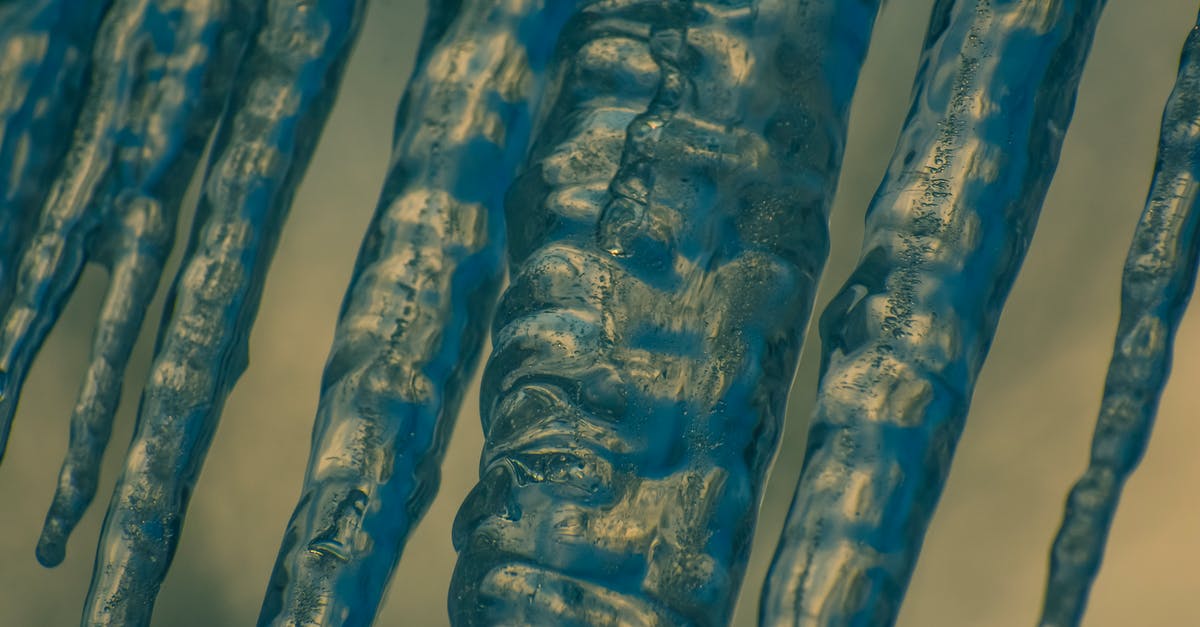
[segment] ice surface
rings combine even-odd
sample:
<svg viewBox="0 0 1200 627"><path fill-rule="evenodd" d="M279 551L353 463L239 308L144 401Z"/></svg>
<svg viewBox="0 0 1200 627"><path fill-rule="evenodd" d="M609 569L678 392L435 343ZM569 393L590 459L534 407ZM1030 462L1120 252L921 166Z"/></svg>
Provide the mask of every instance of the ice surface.
<svg viewBox="0 0 1200 627"><path fill-rule="evenodd" d="M945 481L977 377L991 343L1003 304L1029 245L1073 109L1077 85L1104 2L1099 0L1040 1L940 0L935 6L913 92L913 103L887 173L868 209L859 266L821 316L822 372L801 478L764 591L760 619L766 625L888 625L894 623L931 516Z"/></svg>
<svg viewBox="0 0 1200 627"><path fill-rule="evenodd" d="M1121 315L1092 446L1089 466L1070 492L1064 519L1052 548L1050 573L1040 625L1044 627L1066 627L1080 624L1091 585L1096 575L1123 484L1139 463L1148 443L1159 400L1168 377L1175 335L1195 282L1198 250L1200 161L1200 29L1193 29L1185 42L1176 83L1164 110L1153 182L1127 258L1122 279Z"/></svg>
<svg viewBox="0 0 1200 627"><path fill-rule="evenodd" d="M827 247L827 212L839 172L851 96L878 6L871 2L656 2L586 2L562 31L547 108L528 161L506 199L512 283L501 299L493 328L494 349L482 379L481 410L486 438L480 482L460 509L453 535L460 554L450 593L451 619L457 624L722 624L728 621L745 566L764 474L774 454L783 410Z"/></svg>
<svg viewBox="0 0 1200 627"><path fill-rule="evenodd" d="M343 307L323 381L311 456L301 500L289 524L259 621L263 625L321 624L370 625L410 531L427 509L438 488L443 449L489 324L504 267L503 197L526 151L556 34L574 7L568 0L505 0L465 3L437 2L426 27L418 66L399 109L392 162L376 212L365 239Z"/></svg>

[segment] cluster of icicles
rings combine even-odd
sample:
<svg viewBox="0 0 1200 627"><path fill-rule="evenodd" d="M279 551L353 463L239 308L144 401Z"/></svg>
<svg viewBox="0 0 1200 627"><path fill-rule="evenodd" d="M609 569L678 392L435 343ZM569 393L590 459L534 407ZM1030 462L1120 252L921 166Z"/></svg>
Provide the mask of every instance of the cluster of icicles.
<svg viewBox="0 0 1200 627"><path fill-rule="evenodd" d="M721 625L729 621L749 552L758 504L828 247L827 219L845 144L849 108L881 0L432 0L416 67L398 113L390 169L345 298L324 377L303 495L287 527L259 625L369 625L408 536L436 493L444 444L490 323L494 347L480 391L485 443L478 484L462 505L452 535L460 557L448 599L454 624ZM110 501L82 624L147 626L225 398L247 363L247 341L274 246L330 108L367 0L27 0L0 4L0 444L5 443L25 374L88 261L105 265L110 278L59 481L36 553L42 564L55 565L94 494L126 363L169 252L184 191L199 167L203 179L197 217L162 326L124 469ZM761 621L769 625L892 625L948 471L975 384L1053 174L1103 0L938 0L930 21L908 115L889 169L869 207L859 265L819 320L824 359L803 471L762 599ZM1071 492L1052 556L1041 626L1078 625L1122 485L1142 455L1169 367L1172 340L1196 273L1200 164L1200 30L1191 32L1165 112L1153 184L1125 266L1121 320L1088 469Z"/></svg>

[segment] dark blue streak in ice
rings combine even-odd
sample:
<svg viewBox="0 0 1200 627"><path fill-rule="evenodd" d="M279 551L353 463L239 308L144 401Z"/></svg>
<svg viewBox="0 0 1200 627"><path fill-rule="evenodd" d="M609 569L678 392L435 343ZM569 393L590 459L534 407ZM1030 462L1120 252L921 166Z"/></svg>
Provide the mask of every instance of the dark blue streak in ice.
<svg viewBox="0 0 1200 627"><path fill-rule="evenodd" d="M872 626L893 624L963 427L974 385L993 337L1004 301L1027 250L1073 108L1078 81L1104 1L1100 0L940 0L936 3L914 88L913 103L889 169L868 211L862 254L857 269L820 318L823 352L820 388L801 478L764 592L760 618L763 625Z"/></svg>
<svg viewBox="0 0 1200 627"><path fill-rule="evenodd" d="M258 624L363 626L371 624L408 535L437 493L443 450L490 319L504 267L503 196L526 153L536 104L545 84L548 56L573 3L567 0L477 0L450 11L449 2L435 2L420 54L421 60L399 109L392 164L343 306L323 382L308 470L301 499L287 529Z"/></svg>
<svg viewBox="0 0 1200 627"><path fill-rule="evenodd" d="M1174 337L1195 282L1200 235L1200 26L1191 30L1183 49L1177 81L1164 110L1155 172L1143 214L1137 226L1124 269L1120 320L1087 470L1070 492L1062 525L1052 548L1049 579L1040 625L1044 627L1066 627L1080 624L1092 581L1100 567L1104 546L1123 484L1141 460L1149 438L1160 397L1169 373Z"/></svg>
<svg viewBox="0 0 1200 627"><path fill-rule="evenodd" d="M85 625L148 626L155 598L177 546L186 507L227 394L247 364L247 341L269 262L295 189L305 170L339 85L341 72L358 30L364 3L360 0L271 0L264 6L265 18L237 72L227 114L218 129L188 250L173 288L130 449L107 514L84 616Z"/></svg>
<svg viewBox="0 0 1200 627"><path fill-rule="evenodd" d="M0 5L0 319L18 288L18 267L37 268L41 261L36 257L22 261L22 254L37 224L41 206L70 140L90 61L90 52L98 22L108 2L99 0L40 0ZM7 322L0 330L0 459L3 455L25 373L40 341L31 342L10 332ZM57 307L46 315L57 317Z"/></svg>
<svg viewBox="0 0 1200 627"><path fill-rule="evenodd" d="M459 554L449 600L452 621L461 625L520 624L584 625L725 624L731 614L749 551L764 474L775 451L784 405L827 248L827 215L841 162L849 105L878 6L875 1L729 1L598 0L585 3L562 31L543 118L528 162L506 199L512 283L501 300L493 329L494 351L485 370L480 401L486 439L479 484L460 509L453 535Z"/></svg>
<svg viewBox="0 0 1200 627"><path fill-rule="evenodd" d="M51 567L64 558L66 540L95 495L102 454L107 445L119 399L124 371L173 242L179 206L222 106L253 15L246 0L117 0L106 15L102 43L95 51L93 81L80 128L91 131L77 136L77 146L99 146L83 160L68 162L59 180L90 179L78 197L88 215L89 258L108 267L111 281L97 323L90 364L71 421L71 441L37 551L39 561ZM114 98L108 82L114 68L122 84Z"/></svg>

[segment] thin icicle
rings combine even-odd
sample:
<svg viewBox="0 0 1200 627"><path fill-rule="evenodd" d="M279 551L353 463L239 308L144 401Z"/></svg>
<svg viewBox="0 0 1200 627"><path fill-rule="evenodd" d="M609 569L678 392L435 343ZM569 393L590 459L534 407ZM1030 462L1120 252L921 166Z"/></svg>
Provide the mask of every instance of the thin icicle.
<svg viewBox="0 0 1200 627"><path fill-rule="evenodd" d="M534 108L546 81L546 67L559 29L574 7L569 0L478 0L451 9L453 3L435 0L416 70L400 108L392 164L343 306L323 384L305 487L284 539L259 620L259 625L370 625L408 535L437 492L443 450L490 319L503 269L503 196L527 148Z"/></svg>
<svg viewBox="0 0 1200 627"><path fill-rule="evenodd" d="M99 217L90 210L93 193L107 172L117 134L129 105L130 92L136 77L141 13L146 0L129 0L139 8L131 14L118 10L107 15L96 39L96 51L88 92L77 122L73 143L63 159L62 170L52 185L36 226L32 229L18 269L16 288L0 328L0 384L4 401L0 411L0 423L11 422L20 388L36 353L55 322L87 260L86 239L99 223Z"/></svg>
<svg viewBox="0 0 1200 627"><path fill-rule="evenodd" d="M1183 49L1177 80L1164 111L1155 172L1145 208L1135 232L1123 274L1121 315L1087 470L1071 490L1062 524L1051 552L1050 572L1040 624L1044 627L1066 627L1080 624L1092 582L1100 567L1104 546L1123 485L1144 454L1160 398L1169 373L1174 336L1194 286L1200 236L1200 25L1190 32Z"/></svg>
<svg viewBox="0 0 1200 627"><path fill-rule="evenodd" d="M928 524L945 481L978 374L992 340L1000 312L1028 246L1071 117L1078 81L1104 1L1100 0L939 0L935 6L914 90L914 102L888 172L868 210L862 255L857 269L821 317L823 352L821 383L801 479L763 595L760 619L763 625L852 626L893 625Z"/></svg>
<svg viewBox="0 0 1200 627"><path fill-rule="evenodd" d="M73 127L84 76L89 65L91 45L97 22L107 3L96 0L38 0L29 2L9 3L0 8L0 173L0 268L0 312L5 310L14 287L14 267L50 181Z"/></svg>
<svg viewBox="0 0 1200 627"><path fill-rule="evenodd" d="M0 8L0 196L0 320L18 288L17 269L22 263L36 267L41 261L35 258L22 261L21 252L30 242L44 197L71 137L86 73L90 65L90 52L98 22L108 3L100 0L41 0L34 2L10 3ZM0 459L4 452L24 373L10 348L13 343L4 327L0 327Z"/></svg>
<svg viewBox="0 0 1200 627"><path fill-rule="evenodd" d="M106 147L92 157L97 162L88 165L104 172L81 198L93 220L87 231L95 240L90 249L92 259L110 267L110 286L98 319L90 363L71 421L71 440L38 547L38 560L50 567L64 558L66 540L94 497L101 461L119 401L123 374L173 242L177 211L220 109L246 37L245 26L254 17L245 0L118 0L106 15L106 28L121 25L120 39L129 46L98 46L94 58L95 67L120 67L128 86L122 90L123 99L105 104L106 90L98 89L89 94L89 106L116 108L104 132Z"/></svg>
<svg viewBox="0 0 1200 627"><path fill-rule="evenodd" d="M305 170L339 84L341 72L360 25L364 0L269 0L264 21L237 72L228 111L218 132L185 262L176 280L149 379L143 394L136 431L106 517L84 616L85 625L148 626L158 588L171 562L190 495L229 390L246 366L248 333L256 313L265 274L293 194Z"/></svg>
<svg viewBox="0 0 1200 627"><path fill-rule="evenodd" d="M231 3L245 5L249 0L45 0L0 10L5 20L0 35L5 51L0 106L0 162L8 168L0 187L0 380L0 449L2 453L25 374L43 339L54 324L85 262L94 261L115 268L129 252L131 231L166 231L168 240L149 234L144 249L168 248L175 209L226 92L214 81L204 83L209 67L224 62L227 75L236 56L214 45ZM124 279L126 287L136 288L128 307L106 309L102 325L122 328L120 333L104 333L109 348L97 352L118 380L124 367L123 353L136 337L143 309L158 282L158 272L137 270L137 286ZM153 214L151 222L164 222L165 229L136 224L136 214ZM79 407L103 420L104 411L85 400ZM116 403L101 392L93 404ZM43 204L41 188L50 188Z"/></svg>
<svg viewBox="0 0 1200 627"><path fill-rule="evenodd" d="M458 512L453 538L460 554L450 593L451 619L457 624L722 624L728 621L745 566L763 478L774 451L788 389L828 244L826 218L841 162L849 104L878 6L877 2L766 0L591 0L563 28L546 115L529 160L506 199L510 258L517 269L496 313L493 355L485 370L480 402L486 440L479 483Z"/></svg>

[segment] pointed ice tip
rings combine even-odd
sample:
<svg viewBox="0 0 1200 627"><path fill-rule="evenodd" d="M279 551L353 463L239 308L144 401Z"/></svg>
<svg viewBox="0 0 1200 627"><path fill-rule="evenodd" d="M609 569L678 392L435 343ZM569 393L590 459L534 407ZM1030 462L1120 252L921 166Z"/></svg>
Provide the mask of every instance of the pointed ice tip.
<svg viewBox="0 0 1200 627"><path fill-rule="evenodd" d="M58 521L48 519L45 524L35 552L37 560L43 567L54 568L63 562L65 558L65 537L58 528Z"/></svg>
<svg viewBox="0 0 1200 627"><path fill-rule="evenodd" d="M16 395L8 392L7 387L8 378L7 373L0 371L0 462L2 462L4 457L11 428L12 421L15 413L15 407Z"/></svg>

